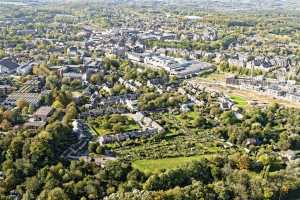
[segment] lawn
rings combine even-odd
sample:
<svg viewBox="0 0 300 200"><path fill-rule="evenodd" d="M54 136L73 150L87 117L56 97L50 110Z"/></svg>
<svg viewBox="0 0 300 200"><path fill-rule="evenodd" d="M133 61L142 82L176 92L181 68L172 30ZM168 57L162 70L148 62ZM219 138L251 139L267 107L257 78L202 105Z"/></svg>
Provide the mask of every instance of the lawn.
<svg viewBox="0 0 300 200"><path fill-rule="evenodd" d="M128 132L135 131L140 129L140 127L132 118L125 116L117 115L113 115L109 117L100 117L93 119L89 119L88 124L91 130L97 135L105 135L114 134L122 132Z"/></svg>
<svg viewBox="0 0 300 200"><path fill-rule="evenodd" d="M185 157L169 158L153 160L138 160L133 162L133 168L137 169L147 174L154 173L159 173L161 170L166 169L172 169L177 168L183 165L193 161L199 160L205 157L206 156L201 155L197 156Z"/></svg>
<svg viewBox="0 0 300 200"><path fill-rule="evenodd" d="M175 116L177 120L181 121L185 121L187 120L191 121L196 119L197 117L198 115L199 117L199 113L198 113L194 111L190 111L190 112L180 114Z"/></svg>
<svg viewBox="0 0 300 200"><path fill-rule="evenodd" d="M244 98L240 96L235 95L231 95L230 97L233 101L234 103L238 105L238 106L243 108L247 106L248 104L247 100Z"/></svg>

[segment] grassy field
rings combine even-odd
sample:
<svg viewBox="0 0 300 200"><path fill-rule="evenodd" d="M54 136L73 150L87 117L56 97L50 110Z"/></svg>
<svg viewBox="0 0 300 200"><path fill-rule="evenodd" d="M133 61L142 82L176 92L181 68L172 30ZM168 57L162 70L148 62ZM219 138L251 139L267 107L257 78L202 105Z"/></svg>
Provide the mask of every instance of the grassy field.
<svg viewBox="0 0 300 200"><path fill-rule="evenodd" d="M90 126L92 125L89 126L93 128L91 129L98 135L105 135L114 134L114 131L110 129L108 129L101 127ZM135 131L140 129L139 125L135 124L127 124L129 125L124 125L121 132L128 132Z"/></svg>
<svg viewBox="0 0 300 200"><path fill-rule="evenodd" d="M113 134L121 132L128 132L135 131L140 129L140 127L132 118L123 116L120 119L120 121L109 121L109 119L101 118L97 118L89 121L88 124L93 133L97 135L106 135ZM117 128L113 126L118 126L118 128Z"/></svg>
<svg viewBox="0 0 300 200"><path fill-rule="evenodd" d="M147 174L152 173L158 173L162 170L173 169L181 166L190 162L199 160L205 157L206 156L199 155L201 156L183 157L171 158L152 160L138 160L134 162L133 163L133 168L137 169Z"/></svg>
<svg viewBox="0 0 300 200"><path fill-rule="evenodd" d="M189 112L177 115L175 117L177 120L183 122L188 120L190 122L196 119L197 117L198 115L199 117L199 113L192 111Z"/></svg>
<svg viewBox="0 0 300 200"><path fill-rule="evenodd" d="M231 95L230 98L231 99L232 99L235 104L238 104L236 105L242 108L246 107L248 104L248 103L246 99L240 96L235 95Z"/></svg>
<svg viewBox="0 0 300 200"><path fill-rule="evenodd" d="M130 124L126 125L123 125L122 130L122 132L129 132L139 130L140 128L138 124ZM113 132L112 130L103 128L102 127L98 128L94 128L96 127L93 128L101 135L103 135L112 134Z"/></svg>

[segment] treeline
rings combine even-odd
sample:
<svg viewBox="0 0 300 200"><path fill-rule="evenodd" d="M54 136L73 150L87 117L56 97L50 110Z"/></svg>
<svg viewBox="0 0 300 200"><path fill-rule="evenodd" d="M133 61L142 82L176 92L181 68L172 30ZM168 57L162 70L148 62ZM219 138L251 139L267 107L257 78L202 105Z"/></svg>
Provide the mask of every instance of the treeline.
<svg viewBox="0 0 300 200"><path fill-rule="evenodd" d="M179 168L166 171L158 174L148 175L134 169L127 162L114 162L108 163L103 169L94 163L90 163L82 161L73 161L67 165L60 163L53 165L47 165L39 169L35 175L26 177L25 181L17 185L16 191L20 194L22 199L39 199L44 200L56 199L60 200L77 199L102 199L113 200L117 199L128 200L137 199L182 200L207 199L215 200L244 199L275 199L279 196L284 197L288 192L285 178L280 174L269 174L267 173L265 177L257 176L246 170L239 170L235 165L225 158L216 157L209 160L204 159L192 162ZM5 199L5 192L1 191L1 198ZM8 168L10 166L4 165Z"/></svg>
<svg viewBox="0 0 300 200"><path fill-rule="evenodd" d="M285 182L283 179L282 175L269 175L263 177L252 175L249 171L236 169L233 164L227 163L226 159L218 157L209 160L202 160L193 162L182 167L157 174L149 176L144 183L140 183L140 187L135 186L136 189L132 190L126 183L122 185L123 189L118 192L110 195L107 200L127 200L137 199L180 200L209 199L213 200L222 199L275 199L279 196L284 197L287 192ZM145 178L139 174L137 181L141 181Z"/></svg>

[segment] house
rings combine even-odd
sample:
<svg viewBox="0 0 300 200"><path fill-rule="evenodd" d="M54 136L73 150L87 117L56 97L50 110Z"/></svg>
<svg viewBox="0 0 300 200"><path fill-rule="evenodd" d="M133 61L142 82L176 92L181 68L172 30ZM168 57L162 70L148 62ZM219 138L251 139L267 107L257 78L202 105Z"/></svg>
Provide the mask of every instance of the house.
<svg viewBox="0 0 300 200"><path fill-rule="evenodd" d="M115 141L114 137L107 135L99 137L98 142L102 145L114 142Z"/></svg>
<svg viewBox="0 0 300 200"><path fill-rule="evenodd" d="M212 28L207 28L204 32L202 36L202 40L207 41L214 41L218 39L218 33L216 29Z"/></svg>
<svg viewBox="0 0 300 200"><path fill-rule="evenodd" d="M237 77L227 77L226 80L226 84L237 86L244 89L249 89L256 90L263 93L263 94L272 96L272 97L284 99L291 101L300 101L300 87L296 85L295 84L294 82L286 81L281 81L274 79L268 79L261 77L254 77L250 78L244 77L239 78Z"/></svg>
<svg viewBox="0 0 300 200"><path fill-rule="evenodd" d="M127 56L129 60L139 62L144 62L145 54L141 53L136 53L130 52L126 54L128 55Z"/></svg>
<svg viewBox="0 0 300 200"><path fill-rule="evenodd" d="M65 72L67 73L63 73L63 77L66 78L70 79L71 80L80 80L85 78L86 77L85 74L73 72Z"/></svg>
<svg viewBox="0 0 300 200"><path fill-rule="evenodd" d="M243 116L242 114L238 112L234 112L235 117L239 120L242 120L244 118L244 114ZM232 110L233 109L234 110L238 110L239 108L237 106L233 106Z"/></svg>
<svg viewBox="0 0 300 200"><path fill-rule="evenodd" d="M245 62L242 60L233 58L229 58L228 60L228 64L231 66L242 67L246 67L246 62Z"/></svg>
<svg viewBox="0 0 300 200"><path fill-rule="evenodd" d="M291 101L295 101L300 102L300 94L295 94L287 93L286 96L287 99Z"/></svg>
<svg viewBox="0 0 300 200"><path fill-rule="evenodd" d="M175 33L163 33L162 35L157 38L160 40L175 40L177 36Z"/></svg>
<svg viewBox="0 0 300 200"><path fill-rule="evenodd" d="M45 83L45 79L41 77L33 77L32 79L25 82L23 88L22 86L19 90L19 92L40 92L42 89Z"/></svg>
<svg viewBox="0 0 300 200"><path fill-rule="evenodd" d="M31 62L28 63L24 65L19 66L16 70L17 74L23 75L27 75L31 73L33 68L37 63Z"/></svg>
<svg viewBox="0 0 300 200"><path fill-rule="evenodd" d="M102 60L98 60L92 61L93 60L87 61L88 60L84 61L84 67L86 70L91 69L99 69L97 70L101 69L102 65Z"/></svg>
<svg viewBox="0 0 300 200"><path fill-rule="evenodd" d="M7 95L11 93L14 89L12 86L8 85L0 85L0 96L2 97Z"/></svg>
<svg viewBox="0 0 300 200"><path fill-rule="evenodd" d="M23 128L35 130L41 128L39 127L44 127L46 124L46 122L42 121L34 121L30 122L26 122L23 126L25 127Z"/></svg>
<svg viewBox="0 0 300 200"><path fill-rule="evenodd" d="M259 69L265 71L271 71L273 68L273 66L270 59L266 57L256 57L254 60L247 62L246 67L250 69Z"/></svg>
<svg viewBox="0 0 300 200"><path fill-rule="evenodd" d="M32 35L36 34L37 31L33 29L28 29L24 30L18 30L16 31L16 35Z"/></svg>
<svg viewBox="0 0 300 200"><path fill-rule="evenodd" d="M229 98L225 97L219 97L219 99L218 99L220 104L220 108L223 110L227 110L231 109L234 105L234 104Z"/></svg>
<svg viewBox="0 0 300 200"><path fill-rule="evenodd" d="M164 131L164 129L158 125L159 126L157 129L151 128L153 129L148 129L141 131L135 131L131 132L121 133L114 135L105 135L98 138L98 142L102 145L103 145L115 142L121 142L129 139L133 139L143 137L148 137L158 132L160 132Z"/></svg>
<svg viewBox="0 0 300 200"><path fill-rule="evenodd" d="M8 199L16 200L20 200L21 198L20 192L19 194L16 190L11 190L9 193L8 197L7 195Z"/></svg>
<svg viewBox="0 0 300 200"><path fill-rule="evenodd" d="M81 66L79 65L68 65L64 66L65 67L59 69L58 71L60 76L62 76L64 78L69 78L71 80L76 80L74 79L80 80L82 79L84 74L81 71Z"/></svg>
<svg viewBox="0 0 300 200"><path fill-rule="evenodd" d="M156 122L154 121L152 121L151 126L154 132L162 133L165 132L165 129L160 125Z"/></svg>
<svg viewBox="0 0 300 200"><path fill-rule="evenodd" d="M153 87L157 86L158 85L162 85L168 82L169 81L163 78L153 78L155 79L151 79L147 81L147 86L152 88Z"/></svg>
<svg viewBox="0 0 300 200"><path fill-rule="evenodd" d="M137 108L138 102L137 100L132 100L126 99L126 103L127 107L131 112L135 112L138 111L138 106Z"/></svg>
<svg viewBox="0 0 300 200"><path fill-rule="evenodd" d="M68 55L73 57L78 55L78 51L77 47L71 47L67 49L67 53Z"/></svg>
<svg viewBox="0 0 300 200"><path fill-rule="evenodd" d="M129 137L126 133L119 133L121 134L116 134L115 136L117 141L121 142L126 140L130 138Z"/></svg>
<svg viewBox="0 0 300 200"><path fill-rule="evenodd" d="M158 38L158 36L154 34L148 33L150 34L145 34L139 35L139 39L144 42L147 41L157 40Z"/></svg>
<svg viewBox="0 0 300 200"><path fill-rule="evenodd" d="M89 127L81 120L77 119L72 122L73 129L73 133L75 133L77 137L77 139L82 140L89 139L91 135L90 136Z"/></svg>
<svg viewBox="0 0 300 200"><path fill-rule="evenodd" d="M255 146L260 144L260 141L258 139L254 138L247 138L244 142L246 146L249 146L254 145Z"/></svg>
<svg viewBox="0 0 300 200"><path fill-rule="evenodd" d="M181 34L181 35L180 39L183 40L195 40L199 39L199 35L196 34L191 32L186 32L188 33Z"/></svg>
<svg viewBox="0 0 300 200"><path fill-rule="evenodd" d="M19 66L20 65L15 62L10 58L4 58L0 60L0 74L11 74L15 72L16 72L16 71Z"/></svg>
<svg viewBox="0 0 300 200"><path fill-rule="evenodd" d="M295 151L289 150L282 152L279 154L285 159L289 161L291 161L295 159L296 159L296 155Z"/></svg>
<svg viewBox="0 0 300 200"><path fill-rule="evenodd" d="M53 108L49 106L43 106L39 108L33 115L34 119L37 121L47 121L48 117L52 114Z"/></svg>

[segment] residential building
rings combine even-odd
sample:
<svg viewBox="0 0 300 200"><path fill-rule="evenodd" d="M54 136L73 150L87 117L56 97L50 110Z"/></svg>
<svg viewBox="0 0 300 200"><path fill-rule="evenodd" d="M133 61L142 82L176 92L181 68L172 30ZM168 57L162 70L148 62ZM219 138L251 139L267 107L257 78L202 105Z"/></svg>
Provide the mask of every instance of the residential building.
<svg viewBox="0 0 300 200"><path fill-rule="evenodd" d="M19 66L20 65L15 62L10 58L4 58L0 60L0 74L11 74L16 72L16 71Z"/></svg>
<svg viewBox="0 0 300 200"><path fill-rule="evenodd" d="M53 108L49 106L43 106L39 108L37 109L39 110L35 111L35 114L34 112L33 116L36 122L37 121L47 121L48 117L52 114Z"/></svg>

